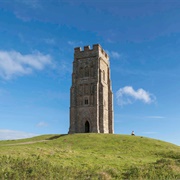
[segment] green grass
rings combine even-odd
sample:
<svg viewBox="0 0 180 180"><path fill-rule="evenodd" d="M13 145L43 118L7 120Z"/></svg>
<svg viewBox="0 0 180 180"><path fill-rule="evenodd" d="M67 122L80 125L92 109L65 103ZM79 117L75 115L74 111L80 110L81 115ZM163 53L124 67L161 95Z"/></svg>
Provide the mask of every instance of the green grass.
<svg viewBox="0 0 180 180"><path fill-rule="evenodd" d="M180 179L180 147L166 142L143 137L123 135L101 134L75 134L71 135L45 135L27 139L6 141L0 141L0 179L80 179L140 179ZM32 144L25 144L29 142Z"/></svg>

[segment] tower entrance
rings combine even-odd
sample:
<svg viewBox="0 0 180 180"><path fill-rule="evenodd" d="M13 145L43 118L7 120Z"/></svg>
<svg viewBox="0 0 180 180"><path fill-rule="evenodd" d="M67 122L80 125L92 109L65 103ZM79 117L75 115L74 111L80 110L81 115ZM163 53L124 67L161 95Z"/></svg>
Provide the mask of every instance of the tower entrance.
<svg viewBox="0 0 180 180"><path fill-rule="evenodd" d="M90 131L90 125L88 121L86 121L85 124L85 133L89 133Z"/></svg>

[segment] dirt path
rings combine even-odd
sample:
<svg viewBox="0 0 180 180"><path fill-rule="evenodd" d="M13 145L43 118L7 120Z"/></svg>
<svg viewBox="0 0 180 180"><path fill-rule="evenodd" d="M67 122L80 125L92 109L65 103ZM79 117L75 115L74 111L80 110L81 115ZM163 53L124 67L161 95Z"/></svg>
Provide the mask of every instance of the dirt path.
<svg viewBox="0 0 180 180"><path fill-rule="evenodd" d="M40 142L45 142L50 140L40 140L38 141L32 141L26 142L16 143L10 144L6 144L2 145L4 144L0 145L1 146L12 146L19 145L32 144Z"/></svg>

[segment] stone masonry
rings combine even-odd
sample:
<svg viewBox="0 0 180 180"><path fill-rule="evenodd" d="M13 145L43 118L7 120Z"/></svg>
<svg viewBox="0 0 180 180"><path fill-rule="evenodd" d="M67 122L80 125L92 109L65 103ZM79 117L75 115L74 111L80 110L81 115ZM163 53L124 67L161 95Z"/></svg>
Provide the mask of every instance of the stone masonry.
<svg viewBox="0 0 180 180"><path fill-rule="evenodd" d="M110 73L109 58L107 54L101 47L99 44L95 44L91 50L89 46L85 46L83 51L80 47L75 48L74 51L73 72L72 75L72 85L70 91L70 124L69 133L114 133L113 110L113 97L111 85Z"/></svg>

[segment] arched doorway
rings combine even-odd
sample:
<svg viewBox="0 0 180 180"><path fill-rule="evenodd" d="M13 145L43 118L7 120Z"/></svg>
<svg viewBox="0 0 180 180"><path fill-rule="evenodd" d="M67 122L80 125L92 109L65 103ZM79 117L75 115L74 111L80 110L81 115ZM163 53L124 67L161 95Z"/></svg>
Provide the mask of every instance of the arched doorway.
<svg viewBox="0 0 180 180"><path fill-rule="evenodd" d="M90 125L88 121L86 121L85 124L85 133L89 133L90 131Z"/></svg>

